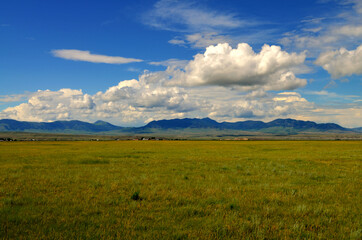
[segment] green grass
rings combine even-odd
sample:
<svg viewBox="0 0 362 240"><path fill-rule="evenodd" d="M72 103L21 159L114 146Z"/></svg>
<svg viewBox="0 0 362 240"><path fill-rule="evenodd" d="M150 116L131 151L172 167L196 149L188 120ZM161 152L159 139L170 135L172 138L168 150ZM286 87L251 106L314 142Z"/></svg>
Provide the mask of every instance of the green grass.
<svg viewBox="0 0 362 240"><path fill-rule="evenodd" d="M225 141L112 141L106 142L0 142L0 239L209 239L361 239L361 175L362 141L356 141Z"/></svg>

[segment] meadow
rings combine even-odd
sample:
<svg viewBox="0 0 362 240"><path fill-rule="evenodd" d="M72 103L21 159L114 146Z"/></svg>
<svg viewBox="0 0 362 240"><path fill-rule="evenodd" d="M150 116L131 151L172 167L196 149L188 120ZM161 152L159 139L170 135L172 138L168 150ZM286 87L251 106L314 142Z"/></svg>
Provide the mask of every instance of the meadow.
<svg viewBox="0 0 362 240"><path fill-rule="evenodd" d="M361 215L361 175L362 141L98 141L51 141L45 142L0 142L0 239L7 239L362 239Z"/></svg>

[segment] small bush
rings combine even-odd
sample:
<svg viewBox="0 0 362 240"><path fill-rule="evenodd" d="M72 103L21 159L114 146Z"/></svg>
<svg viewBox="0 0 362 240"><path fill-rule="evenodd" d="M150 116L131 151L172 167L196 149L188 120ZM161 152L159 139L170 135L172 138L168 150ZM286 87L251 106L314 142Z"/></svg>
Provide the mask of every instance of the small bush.
<svg viewBox="0 0 362 240"><path fill-rule="evenodd" d="M139 194L141 192L137 191L136 192L135 191L131 197L131 199L136 201L141 200L142 200L142 199Z"/></svg>

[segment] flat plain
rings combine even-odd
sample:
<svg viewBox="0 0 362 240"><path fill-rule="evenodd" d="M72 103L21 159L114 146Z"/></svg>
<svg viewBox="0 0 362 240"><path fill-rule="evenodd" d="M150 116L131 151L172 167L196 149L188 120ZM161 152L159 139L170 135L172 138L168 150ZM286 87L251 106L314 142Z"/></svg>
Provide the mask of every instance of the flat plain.
<svg viewBox="0 0 362 240"><path fill-rule="evenodd" d="M361 177L362 141L98 141L49 141L45 142L0 142L0 239L6 239L361 239Z"/></svg>

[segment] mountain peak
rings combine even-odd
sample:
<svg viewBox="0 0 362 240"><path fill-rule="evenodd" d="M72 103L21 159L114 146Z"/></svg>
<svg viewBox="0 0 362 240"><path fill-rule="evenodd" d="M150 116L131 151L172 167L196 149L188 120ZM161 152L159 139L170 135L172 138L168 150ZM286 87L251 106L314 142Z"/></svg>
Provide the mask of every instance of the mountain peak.
<svg viewBox="0 0 362 240"><path fill-rule="evenodd" d="M102 120L97 120L97 121L93 123L96 125L106 125L111 124L107 122Z"/></svg>
<svg viewBox="0 0 362 240"><path fill-rule="evenodd" d="M145 126L142 128L150 128L167 129L171 129L192 128L218 128L219 123L209 118L201 118L203 119L197 118L184 118L182 119L177 119L163 120L153 121L149 123Z"/></svg>

